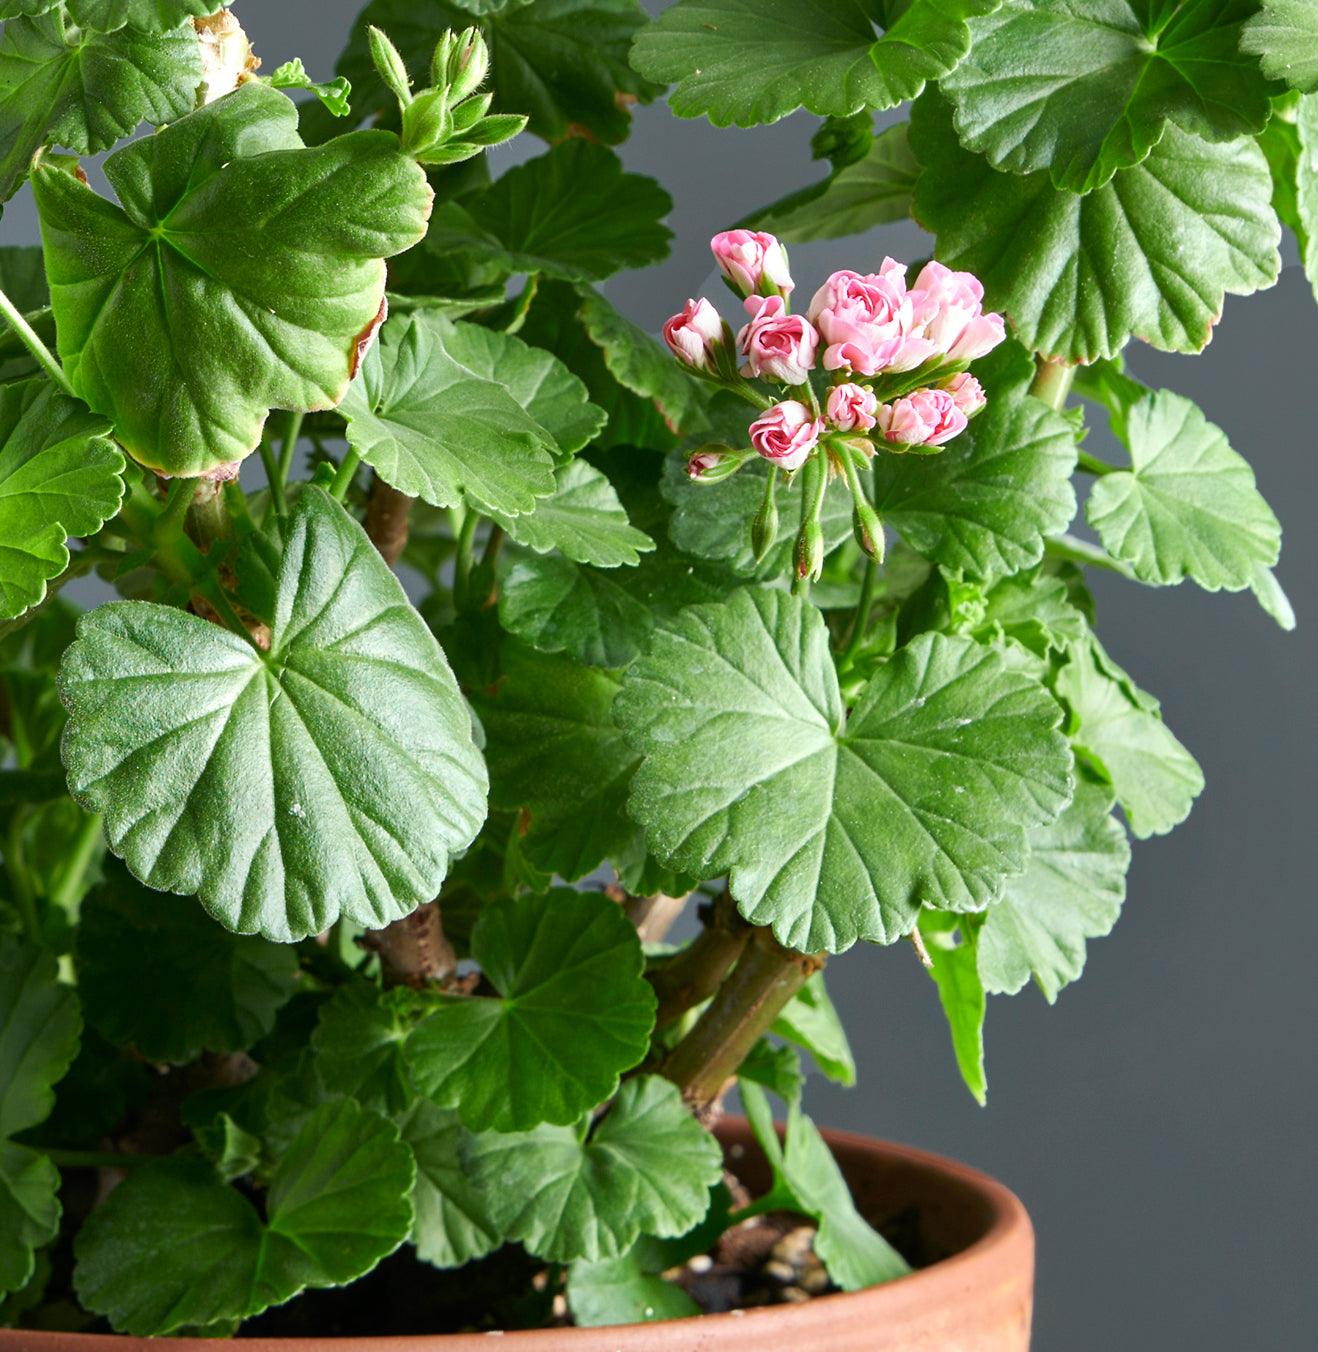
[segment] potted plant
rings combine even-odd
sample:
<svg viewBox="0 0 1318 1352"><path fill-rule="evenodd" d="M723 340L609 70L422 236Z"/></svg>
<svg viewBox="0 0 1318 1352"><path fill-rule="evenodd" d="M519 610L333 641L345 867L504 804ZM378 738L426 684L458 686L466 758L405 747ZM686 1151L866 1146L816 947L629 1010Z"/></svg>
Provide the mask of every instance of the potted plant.
<svg viewBox="0 0 1318 1352"><path fill-rule="evenodd" d="M946 1160L818 1130L802 1110L802 1055L845 1084L855 1066L825 985L825 963L864 940L928 968L967 1087L983 1100L985 998L1035 984L1052 1001L1121 910L1129 842L1174 828L1203 786L1197 764L1096 636L1089 568L1143 583L1251 591L1283 627L1294 621L1275 576L1281 532L1245 461L1186 398L1135 381L1121 359L1133 338L1183 353L1207 344L1225 299L1276 280L1281 220L1315 239L1318 31L1290 0L1110 7L1092 17L1056 0L678 0L649 23L635 0L371 0L329 82L293 59L264 74L234 14L205 0L0 0L0 192L32 185L43 246L1 252L0 845L0 1348L108 1349L146 1338L407 1336L407 1346L476 1347L493 1331L521 1347L1026 1348L1033 1242L1021 1205L997 1184ZM728 300L691 299L654 336L619 313L597 284L667 253L664 189L620 164L631 108L665 93L675 114L744 126L813 113L824 176L713 237ZM911 214L934 235L932 259L896 261L857 239L854 270L795 277L784 244L857 235ZM494 177L486 150L527 130L548 148ZM79 610L64 585L95 573L124 598ZM1123 453L1100 457L1083 446L1088 420L1106 421ZM79 162L150 126L113 152L98 187Z"/></svg>

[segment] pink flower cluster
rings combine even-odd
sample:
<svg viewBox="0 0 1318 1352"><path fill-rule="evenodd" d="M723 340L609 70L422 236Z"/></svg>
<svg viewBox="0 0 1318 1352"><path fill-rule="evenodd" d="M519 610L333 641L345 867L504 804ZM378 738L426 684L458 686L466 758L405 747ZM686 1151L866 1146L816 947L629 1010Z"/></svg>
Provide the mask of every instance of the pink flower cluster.
<svg viewBox="0 0 1318 1352"><path fill-rule="evenodd" d="M794 286L783 245L770 234L735 229L715 236L710 245L723 277L742 299L747 318L731 351L732 333L708 300L692 300L663 326L664 339L677 358L689 367L727 383L758 379L789 387L790 396L769 408L750 427L751 445L761 456L791 472L801 467L822 438L833 432L882 439L898 447L941 447L965 429L968 421L986 402L981 384L963 368L995 347L1006 337L1003 317L983 310L983 287L976 277L931 260L908 287L905 266L885 257L877 273L834 272L816 292L805 315L791 313L789 302ZM811 373L820 367L834 376L821 408L810 385Z"/></svg>

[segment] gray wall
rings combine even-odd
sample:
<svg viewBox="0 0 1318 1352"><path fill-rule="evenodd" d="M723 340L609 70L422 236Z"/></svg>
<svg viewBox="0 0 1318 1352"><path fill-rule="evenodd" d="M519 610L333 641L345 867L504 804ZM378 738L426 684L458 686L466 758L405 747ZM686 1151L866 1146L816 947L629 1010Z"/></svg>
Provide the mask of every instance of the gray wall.
<svg viewBox="0 0 1318 1352"><path fill-rule="evenodd" d="M1316 755L1313 695L1318 618L1310 599L1318 572L1312 516L1318 497L1318 455L1312 417L1318 361L1318 309L1301 273L1292 266L1272 293L1229 302L1215 343L1194 361L1138 350L1132 364L1141 378L1194 397L1251 461L1288 534L1280 574L1301 619L1299 633L1284 636L1247 596L1206 595L1189 587L1157 592L1099 577L1100 630L1113 655L1163 700L1168 721L1201 760L1209 785L1188 824L1167 839L1137 844L1126 912L1114 936L1093 945L1085 978L1050 1008L1033 992L991 1002L988 1026L990 1105L981 1111L960 1086L934 992L907 946L848 954L830 966L831 985L856 1040L861 1084L848 1092L814 1081L808 1104L821 1121L943 1150L991 1171L1019 1191L1034 1216L1040 1245L1036 1346L1043 1352L1192 1348L1205 1352L1257 1352L1313 1346L1318 1329L1313 1262L1315 1186L1314 955L1318 950L1318 898L1302 834L1312 832ZM658 176L675 196L673 257L658 267L611 283L612 298L652 331L688 295L717 295L704 241L747 211L816 176L807 151L814 120L798 117L772 128L738 132L673 119L663 104L637 112L635 136L621 151L629 167ZM357 0L236 0L268 68L294 55L327 74ZM793 250L794 272L809 287L831 267L923 252L915 227L889 227L866 239ZM33 236L21 204L6 216L6 242Z"/></svg>

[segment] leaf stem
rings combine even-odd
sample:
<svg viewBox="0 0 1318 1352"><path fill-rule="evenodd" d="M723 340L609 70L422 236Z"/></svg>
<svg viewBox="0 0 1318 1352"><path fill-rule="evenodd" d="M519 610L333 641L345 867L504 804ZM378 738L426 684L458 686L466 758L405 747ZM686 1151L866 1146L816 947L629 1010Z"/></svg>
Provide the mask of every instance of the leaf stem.
<svg viewBox="0 0 1318 1352"><path fill-rule="evenodd" d="M361 455L350 446L336 473L329 490L332 497L340 503L344 502L361 462Z"/></svg>
<svg viewBox="0 0 1318 1352"><path fill-rule="evenodd" d="M879 576L879 567L874 559L867 558L862 580L860 595L847 644L844 650L840 666L846 667L856 655L864 639L868 629L868 618L872 609Z"/></svg>
<svg viewBox="0 0 1318 1352"><path fill-rule="evenodd" d="M20 806L13 811L5 837L4 850L4 864L14 902L29 938L35 942L40 940L40 927L35 894L27 868L23 838L23 829L28 813L26 807Z"/></svg>
<svg viewBox="0 0 1318 1352"><path fill-rule="evenodd" d="M1075 366L1057 359L1040 357L1038 361L1037 371L1028 391L1058 412L1064 408L1075 376Z"/></svg>
<svg viewBox="0 0 1318 1352"><path fill-rule="evenodd" d="M64 873L51 895L51 903L63 909L70 908L77 899L79 890L83 883L101 837L102 821L100 814L87 813L69 849Z"/></svg>
<svg viewBox="0 0 1318 1352"><path fill-rule="evenodd" d="M481 518L479 513L468 506L458 531L454 583L454 604L458 610L464 609L469 596L471 576L474 564L474 547L475 535Z"/></svg>
<svg viewBox="0 0 1318 1352"><path fill-rule="evenodd" d="M805 955L780 945L767 928L754 928L737 963L695 1025L670 1052L659 1071L679 1087L687 1104L702 1112L714 1102L759 1038L769 1029L781 1011L825 961L823 955Z"/></svg>
<svg viewBox="0 0 1318 1352"><path fill-rule="evenodd" d="M70 397L78 398L63 368L4 291L0 288L0 313L48 376Z"/></svg>
<svg viewBox="0 0 1318 1352"><path fill-rule="evenodd" d="M266 476L271 503L277 515L281 519L287 515L287 503L279 465L274 450L264 435L257 446Z"/></svg>
<svg viewBox="0 0 1318 1352"><path fill-rule="evenodd" d="M1120 467L1112 465L1098 458L1087 452L1080 450L1077 456L1077 469L1100 477L1111 473L1118 472Z"/></svg>
<svg viewBox="0 0 1318 1352"><path fill-rule="evenodd" d="M300 438L305 413L298 411L291 411L288 416L279 458L278 475L281 487L286 487L289 480L298 442Z"/></svg>
<svg viewBox="0 0 1318 1352"><path fill-rule="evenodd" d="M1132 570L1123 562L1115 558L1100 547L1069 534L1058 535L1045 540L1045 552L1048 557L1069 561L1082 565L1098 567L1115 573L1130 580L1137 580Z"/></svg>

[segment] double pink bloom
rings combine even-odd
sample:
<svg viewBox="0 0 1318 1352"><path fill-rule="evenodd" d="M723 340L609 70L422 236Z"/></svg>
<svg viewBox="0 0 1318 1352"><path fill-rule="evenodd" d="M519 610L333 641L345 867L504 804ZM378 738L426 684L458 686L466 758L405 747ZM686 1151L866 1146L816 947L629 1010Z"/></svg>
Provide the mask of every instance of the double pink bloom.
<svg viewBox="0 0 1318 1352"><path fill-rule="evenodd" d="M737 229L716 234L711 241L711 250L722 275L735 290L744 297L754 295L790 295L795 286L790 274L786 252L776 237L768 233Z"/></svg>
<svg viewBox="0 0 1318 1352"><path fill-rule="evenodd" d="M747 371L751 377L766 378L790 385L804 385L816 363L819 335L814 326L804 316L787 314L785 300L777 294L766 297L752 295L743 302L751 321L738 334L738 349L747 358Z"/></svg>
<svg viewBox="0 0 1318 1352"><path fill-rule="evenodd" d="M663 325L662 336L670 351L684 364L698 370L711 371L715 369L717 350L724 340L723 322L716 309L707 299L688 300L683 310L670 318Z"/></svg>
<svg viewBox="0 0 1318 1352"><path fill-rule="evenodd" d="M774 405L751 424L749 434L751 445L762 458L788 471L795 471L801 467L814 449L825 429L822 419L818 419L804 404L794 400L787 400Z"/></svg>
<svg viewBox="0 0 1318 1352"><path fill-rule="evenodd" d="M984 406L986 401L980 382L967 373L960 373L936 389L922 389L877 410L876 419L879 428L889 442L908 445L941 446L964 430L970 416Z"/></svg>

